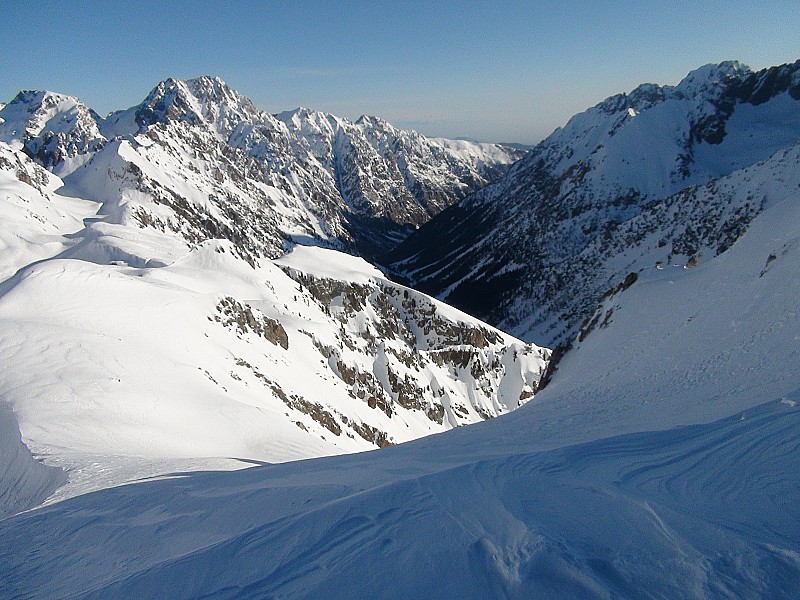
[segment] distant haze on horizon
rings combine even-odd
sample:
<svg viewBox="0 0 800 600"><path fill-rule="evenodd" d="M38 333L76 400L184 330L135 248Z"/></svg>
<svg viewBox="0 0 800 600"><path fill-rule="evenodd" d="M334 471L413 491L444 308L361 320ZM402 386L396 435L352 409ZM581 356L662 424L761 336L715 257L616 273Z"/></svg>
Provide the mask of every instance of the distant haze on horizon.
<svg viewBox="0 0 800 600"><path fill-rule="evenodd" d="M690 71L705 64L737 59L755 70L800 59L800 2L729 2L717 1L635 2L624 0L601 3L574 0L558 3L457 1L388 3L352 2L238 2L234 8L205 0L190 2L66 2L5 0L0 28L0 102L7 102L21 89L45 89L76 96L102 115L138 104L161 79L218 75L262 109L273 113L303 106L353 119L363 114L376 115L400 127L414 129L426 135L496 142L536 143L574 115L616 93L627 92L644 82L674 85Z"/></svg>

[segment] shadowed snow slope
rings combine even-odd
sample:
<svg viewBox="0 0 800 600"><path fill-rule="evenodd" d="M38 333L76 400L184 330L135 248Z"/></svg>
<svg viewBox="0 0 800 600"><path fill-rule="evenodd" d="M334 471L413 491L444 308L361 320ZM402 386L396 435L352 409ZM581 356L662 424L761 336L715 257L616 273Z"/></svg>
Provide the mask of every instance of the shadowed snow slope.
<svg viewBox="0 0 800 600"><path fill-rule="evenodd" d="M767 206L729 250L694 269L644 271L635 283L605 299L597 324L564 360L549 387L521 409L502 418L381 451L219 473L196 473L104 490L0 521L0 546L16 550L0 559L0 596L127 598L131 597L288 598L416 597L513 598L793 598L800 587L800 425L797 327L800 206L795 195Z"/></svg>
<svg viewBox="0 0 800 600"><path fill-rule="evenodd" d="M35 460L28 449L22 442L16 420L13 413L5 403L0 402L0 518L26 510L39 505L61 485L66 482L66 474L59 468L47 466Z"/></svg>
<svg viewBox="0 0 800 600"><path fill-rule="evenodd" d="M799 513L795 498L800 457L800 410L788 404L775 401L707 425L627 435L551 451L496 454L487 439L488 428L470 428L376 454L348 456L227 473L199 474L105 490L0 522L0 540L16 552L3 558L1 592L8 597L33 593L40 596L214 598L492 597L627 598L792 597L800 584Z"/></svg>

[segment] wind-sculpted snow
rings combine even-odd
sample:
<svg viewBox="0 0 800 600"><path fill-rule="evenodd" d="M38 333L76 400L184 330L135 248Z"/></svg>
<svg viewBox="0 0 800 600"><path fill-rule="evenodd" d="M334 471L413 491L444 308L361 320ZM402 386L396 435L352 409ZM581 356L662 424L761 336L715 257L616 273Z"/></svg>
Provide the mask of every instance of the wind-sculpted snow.
<svg viewBox="0 0 800 600"><path fill-rule="evenodd" d="M40 505L60 486L66 482L67 478L66 474L62 469L46 465L35 459L22 441L15 416L6 403L0 401L0 519Z"/></svg>
<svg viewBox="0 0 800 600"><path fill-rule="evenodd" d="M531 443L516 441L516 452L482 457L487 437L477 430L459 432L478 443L476 450L463 442L454 454L446 436L375 455L356 455L221 474L193 474L94 493L0 523L0 540L16 551L4 559L1 592L6 596L127 598L131 597L214 598L490 597L675 598L759 597L792 598L800 584L800 513L796 502L782 502L796 495L800 453L800 411L790 403L774 401L710 424L626 435L548 451L525 450Z"/></svg>

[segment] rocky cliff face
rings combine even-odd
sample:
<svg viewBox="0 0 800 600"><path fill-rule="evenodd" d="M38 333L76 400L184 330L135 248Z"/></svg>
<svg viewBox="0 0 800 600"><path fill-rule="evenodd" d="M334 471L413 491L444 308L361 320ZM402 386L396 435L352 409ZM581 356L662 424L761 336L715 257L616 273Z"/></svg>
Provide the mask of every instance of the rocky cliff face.
<svg viewBox="0 0 800 600"><path fill-rule="evenodd" d="M22 91L6 105L0 109L0 141L20 143L25 152L43 166L55 170L60 174L80 164L82 158L101 149L106 140L99 127L100 117L76 98L56 93L39 91Z"/></svg>
<svg viewBox="0 0 800 600"><path fill-rule="evenodd" d="M399 130L383 120L373 117L362 117L354 123L334 116L301 108L278 116L295 136L297 153L311 155L322 165L334 180L350 211L358 217L353 224L354 235L374 239L384 231L386 238L374 250L389 249L397 239L472 192L479 189L503 172L509 163L522 156L524 152L489 144L464 143L448 140L432 140L413 132ZM401 227L393 232L385 231L389 222Z"/></svg>
<svg viewBox="0 0 800 600"><path fill-rule="evenodd" d="M332 371L345 385L350 396L384 412L389 417L407 411L418 411L426 416L432 428L458 426L494 417L517 408L532 398L550 354L548 350L524 344L425 295L391 282L375 273L366 278L363 274L332 277L324 250L297 247L292 254L278 261L285 273L299 284L299 289L309 294L332 323L334 343L310 334L314 348L322 355ZM382 439L387 443L394 440L388 432Z"/></svg>

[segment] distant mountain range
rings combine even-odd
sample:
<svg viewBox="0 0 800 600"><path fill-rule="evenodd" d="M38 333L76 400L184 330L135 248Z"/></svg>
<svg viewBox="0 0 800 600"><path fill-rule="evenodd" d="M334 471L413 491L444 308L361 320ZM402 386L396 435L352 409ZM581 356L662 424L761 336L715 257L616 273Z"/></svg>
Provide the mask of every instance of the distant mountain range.
<svg viewBox="0 0 800 600"><path fill-rule="evenodd" d="M332 250L338 248L368 256L393 246L418 225L502 173L521 152L504 147L425 138L369 116L355 123L305 108L275 116L260 111L217 78L161 82L140 105L101 118L75 98L51 92L21 92L0 111L0 249L0 350L3 354L0 395L12 409L2 423L9 463L0 472L21 480L0 514L36 503L64 481L54 471L31 460L28 449L70 472L66 495L104 486L107 471L119 482L189 460L191 468L243 465L230 457L272 462L382 447L501 415L532 399L550 351L520 341L416 291L392 283L366 261ZM285 256L298 242L322 247L299 247Z"/></svg>
<svg viewBox="0 0 800 600"><path fill-rule="evenodd" d="M168 225L191 242L199 238L223 236L240 243L246 236L250 247L240 249L251 256L278 256L284 252L286 240L312 239L368 257L388 250L420 224L503 173L524 152L507 146L428 138L411 131L401 131L378 117L362 117L356 122L303 108L276 115L258 110L249 99L232 90L220 78L202 77L186 81L170 79L158 84L139 105L102 118L75 98L51 92L21 92L0 111L0 141L21 143L22 151L59 176L71 175L92 157L114 169L126 161L115 158L121 144L151 168L127 175L130 188L138 188L159 203L184 202L201 204L205 223L172 222ZM239 212L251 226L245 235L226 212ZM136 213L146 221L146 207L139 206ZM231 203L248 204L234 210Z"/></svg>

